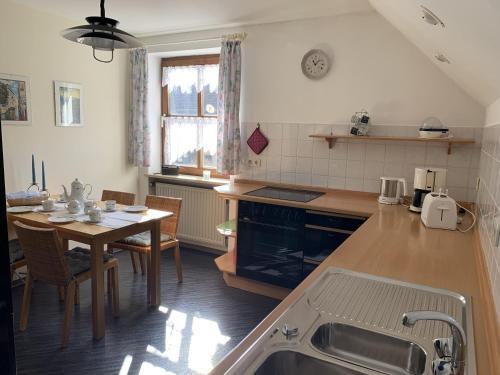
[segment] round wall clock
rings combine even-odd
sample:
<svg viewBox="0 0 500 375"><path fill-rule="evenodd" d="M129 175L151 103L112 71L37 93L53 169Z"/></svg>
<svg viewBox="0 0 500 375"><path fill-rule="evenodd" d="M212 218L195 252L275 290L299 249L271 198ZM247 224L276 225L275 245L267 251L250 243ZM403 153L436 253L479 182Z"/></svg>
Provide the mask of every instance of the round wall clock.
<svg viewBox="0 0 500 375"><path fill-rule="evenodd" d="M315 80L323 78L328 72L330 68L330 62L328 56L324 51L317 49L312 49L305 54L302 60L301 66L303 74L307 77Z"/></svg>

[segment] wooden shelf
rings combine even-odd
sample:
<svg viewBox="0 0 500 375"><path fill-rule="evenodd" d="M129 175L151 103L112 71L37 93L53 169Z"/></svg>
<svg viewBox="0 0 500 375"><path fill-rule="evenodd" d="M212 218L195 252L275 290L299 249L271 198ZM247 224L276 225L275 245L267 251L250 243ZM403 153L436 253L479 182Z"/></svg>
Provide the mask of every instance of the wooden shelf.
<svg viewBox="0 0 500 375"><path fill-rule="evenodd" d="M219 271L233 275L237 274L236 273L236 267L233 261L233 257L231 253L227 253L215 259L215 262L219 270Z"/></svg>
<svg viewBox="0 0 500 375"><path fill-rule="evenodd" d="M432 138L410 137L382 136L364 136L342 135L315 134L309 135L309 137L314 138L323 138L328 142L330 150L334 146L335 142L339 139L351 139L363 141L398 141L419 142L423 142L444 143L448 144L448 154L451 154L452 145L456 145L471 144L475 143L475 139L461 138Z"/></svg>
<svg viewBox="0 0 500 375"><path fill-rule="evenodd" d="M221 234L228 237L236 237L236 221L237 220L233 219L220 224L216 226L217 231Z"/></svg>

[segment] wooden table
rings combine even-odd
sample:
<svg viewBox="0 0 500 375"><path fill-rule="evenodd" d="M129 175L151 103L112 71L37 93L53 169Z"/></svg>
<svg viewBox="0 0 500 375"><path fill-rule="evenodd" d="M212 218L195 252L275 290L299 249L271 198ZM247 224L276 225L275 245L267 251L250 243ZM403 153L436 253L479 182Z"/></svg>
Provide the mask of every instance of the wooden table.
<svg viewBox="0 0 500 375"><path fill-rule="evenodd" d="M57 225L48 221L49 215L35 212L20 214L8 213L7 217L10 222L19 221L33 226L42 227L56 228L60 236L63 240L65 249L68 249L68 241L71 240L89 245L91 250L92 296L93 339L101 339L105 334L104 287L103 253L105 244L120 240L129 236L147 231L151 231L151 277L148 277L148 287L151 292L150 305L157 306L161 303L160 284L160 224L162 219L172 216L171 212L150 209L142 214L141 222L133 223L122 228L114 229L96 225L79 222Z"/></svg>

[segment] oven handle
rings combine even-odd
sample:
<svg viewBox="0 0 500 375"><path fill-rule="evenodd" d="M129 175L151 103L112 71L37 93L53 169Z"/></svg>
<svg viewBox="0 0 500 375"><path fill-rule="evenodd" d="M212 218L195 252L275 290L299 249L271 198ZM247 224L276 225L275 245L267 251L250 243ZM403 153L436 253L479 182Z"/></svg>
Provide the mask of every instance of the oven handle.
<svg viewBox="0 0 500 375"><path fill-rule="evenodd" d="M346 234L351 234L355 232L353 231L345 230L336 228L332 228L314 225L310 224L306 224L304 228L318 230L320 231L337 233Z"/></svg>
<svg viewBox="0 0 500 375"><path fill-rule="evenodd" d="M241 221L248 224L261 226L268 227L272 228L285 230L298 231L298 228L286 226L279 225L266 223L258 222L251 220L247 218L240 219L240 221Z"/></svg>

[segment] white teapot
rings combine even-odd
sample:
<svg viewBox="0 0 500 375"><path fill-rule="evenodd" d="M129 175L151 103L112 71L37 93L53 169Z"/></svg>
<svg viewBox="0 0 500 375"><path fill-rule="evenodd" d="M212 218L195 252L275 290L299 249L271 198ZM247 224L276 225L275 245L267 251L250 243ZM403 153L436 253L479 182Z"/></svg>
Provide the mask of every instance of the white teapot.
<svg viewBox="0 0 500 375"><path fill-rule="evenodd" d="M71 192L69 195L66 188L63 184L62 186L64 191L62 195L63 199L68 202L72 200L76 200L83 206L84 202L90 195L92 191L92 186L89 184L83 184L76 178L71 184ZM85 194L85 190L88 186L90 188L87 194Z"/></svg>

